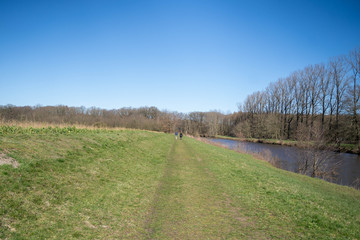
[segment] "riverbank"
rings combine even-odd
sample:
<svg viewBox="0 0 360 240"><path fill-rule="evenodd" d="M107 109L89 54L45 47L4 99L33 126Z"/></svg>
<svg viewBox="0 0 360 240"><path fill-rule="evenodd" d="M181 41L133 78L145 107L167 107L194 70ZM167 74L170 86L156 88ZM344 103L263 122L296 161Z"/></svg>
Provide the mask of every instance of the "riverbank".
<svg viewBox="0 0 360 240"><path fill-rule="evenodd" d="M226 139L240 141L250 142L255 143L259 143L270 144L286 146L295 147L300 147L302 146L299 142L291 140L287 140L267 139L245 138L242 138L234 137L217 135L215 138L222 139ZM360 149L354 144L341 144L339 149L334 145L329 145L329 149L332 151L337 152L347 153L356 154L360 155Z"/></svg>
<svg viewBox="0 0 360 240"><path fill-rule="evenodd" d="M278 169L265 162L248 155L217 147L186 137L182 140L175 140L173 135L161 133L133 130L93 130L70 128L48 128L44 129L22 128L15 132L3 131L0 137L0 152L18 163L17 167L10 165L0 165L0 239L148 239L360 239L360 191Z"/></svg>

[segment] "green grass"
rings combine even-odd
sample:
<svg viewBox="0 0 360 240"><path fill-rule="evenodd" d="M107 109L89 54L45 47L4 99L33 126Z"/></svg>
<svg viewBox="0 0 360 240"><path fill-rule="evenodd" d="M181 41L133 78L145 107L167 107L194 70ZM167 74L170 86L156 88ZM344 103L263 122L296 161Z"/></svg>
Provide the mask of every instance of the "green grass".
<svg viewBox="0 0 360 240"><path fill-rule="evenodd" d="M130 130L93 130L70 128L59 129L51 128L37 129L21 128L5 130L0 126L0 153L5 153L19 162L20 166L16 168L6 165L0 165L0 239L360 239L360 191L277 169L265 162L255 159L251 156L206 144L187 137L181 141L168 134Z"/></svg>
<svg viewBox="0 0 360 240"><path fill-rule="evenodd" d="M20 162L20 167L16 169L6 166L0 166L0 217L0 238L29 239L44 239L48 238L61 239L81 238L79 239L134 237L144 233L144 224L154 196L158 181L162 174L171 143L167 135L163 134L134 131L88 131L56 133L49 133L44 130L45 133L25 133L2 136L0 142L1 150Z"/></svg>

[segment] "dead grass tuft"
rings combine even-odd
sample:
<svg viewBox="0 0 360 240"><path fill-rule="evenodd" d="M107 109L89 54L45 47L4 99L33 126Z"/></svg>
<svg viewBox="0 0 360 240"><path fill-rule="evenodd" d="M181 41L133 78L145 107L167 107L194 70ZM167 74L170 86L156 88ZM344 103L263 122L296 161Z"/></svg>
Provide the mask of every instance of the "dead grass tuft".
<svg viewBox="0 0 360 240"><path fill-rule="evenodd" d="M19 165L19 163L14 159L10 157L3 153L0 153L0 165L5 165L5 164L13 166L15 168L17 168Z"/></svg>

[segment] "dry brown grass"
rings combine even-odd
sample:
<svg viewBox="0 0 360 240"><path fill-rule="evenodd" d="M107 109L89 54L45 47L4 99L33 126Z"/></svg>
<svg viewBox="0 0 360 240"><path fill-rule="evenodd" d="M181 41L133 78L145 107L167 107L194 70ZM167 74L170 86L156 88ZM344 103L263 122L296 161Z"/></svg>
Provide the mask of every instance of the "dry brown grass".
<svg viewBox="0 0 360 240"><path fill-rule="evenodd" d="M80 129L126 129L124 128L119 128L99 127L91 126L80 124L58 123L38 122L26 121L27 122L19 121L14 121L16 120L8 121L0 120L0 126L15 126L27 128L31 127L36 128L58 127L61 128L72 126L73 128L73 126Z"/></svg>
<svg viewBox="0 0 360 240"><path fill-rule="evenodd" d="M56 128L54 127L62 128L71 127L75 127L79 129L96 130L100 129L107 130L126 130L124 129L131 130L137 130L156 133L160 133L157 131L147 130L143 129L139 129L120 127L106 127L100 126L102 127L92 126L82 124L56 123L41 122L25 121L14 121L16 120L10 121L5 121L4 119L0 119L0 126L15 126L25 128L31 128L29 127L36 128L46 128L51 127Z"/></svg>
<svg viewBox="0 0 360 240"><path fill-rule="evenodd" d="M3 153L0 153L0 165L5 165L5 164L13 166L15 168L17 168L19 165L19 163L14 159L10 157Z"/></svg>

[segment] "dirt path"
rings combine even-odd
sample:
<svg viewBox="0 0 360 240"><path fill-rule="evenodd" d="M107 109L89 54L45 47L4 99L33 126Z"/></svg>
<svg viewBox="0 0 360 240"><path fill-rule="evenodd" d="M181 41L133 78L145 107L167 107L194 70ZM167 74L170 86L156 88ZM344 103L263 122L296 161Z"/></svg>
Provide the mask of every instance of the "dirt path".
<svg viewBox="0 0 360 240"><path fill-rule="evenodd" d="M206 162L198 156L190 144L185 141L179 141L174 142L165 171L158 187L156 197L153 204L153 208L146 225L148 239L238 239L241 235L241 229L250 225L249 221L245 217L241 216L241 209L235 207L231 199L223 192L221 187L211 172L207 169Z"/></svg>

